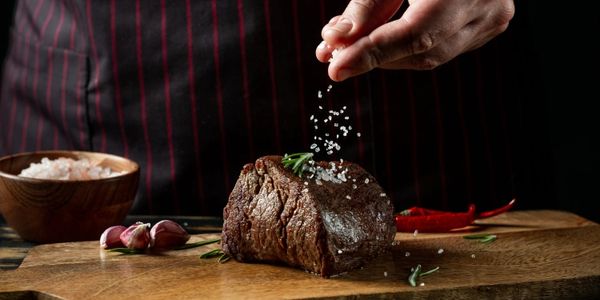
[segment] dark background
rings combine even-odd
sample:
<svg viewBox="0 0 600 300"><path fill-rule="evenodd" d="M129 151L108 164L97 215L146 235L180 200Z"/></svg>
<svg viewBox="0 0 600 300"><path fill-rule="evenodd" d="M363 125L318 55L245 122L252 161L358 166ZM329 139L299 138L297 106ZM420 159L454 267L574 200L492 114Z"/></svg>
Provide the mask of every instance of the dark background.
<svg viewBox="0 0 600 300"><path fill-rule="evenodd" d="M531 163L539 166L538 171L543 173L550 172L551 181L531 182L538 185L551 184L555 195L539 197L537 201L524 204L521 208L539 208L558 209L570 211L600 223L600 198L599 194L600 178L598 174L600 148L598 144L599 137L598 110L594 109L600 98L600 47L596 39L600 34L600 26L598 4L594 2L571 5L549 1L522 1L516 0L516 16L511 23L509 30L518 32L522 35L528 37L525 41L526 52L505 53L505 55L519 55L514 58L523 61L523 71L536 77L529 79L530 83L537 85L543 92L532 95L526 94L523 98L533 100L524 104L525 112L534 110L546 117L532 119L528 129L531 134L530 144L522 147L530 147L548 149L549 156L541 157ZM0 58L4 58L8 41L8 34L12 18L14 1L3 1L0 38ZM524 89L523 93L531 93L529 89ZM546 188L540 185L537 190Z"/></svg>

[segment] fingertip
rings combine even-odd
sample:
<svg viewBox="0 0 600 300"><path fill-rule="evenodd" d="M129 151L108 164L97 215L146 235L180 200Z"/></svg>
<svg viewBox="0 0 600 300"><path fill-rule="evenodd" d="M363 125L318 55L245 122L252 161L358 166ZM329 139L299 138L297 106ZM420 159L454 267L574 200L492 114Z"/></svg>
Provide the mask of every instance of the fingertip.
<svg viewBox="0 0 600 300"><path fill-rule="evenodd" d="M331 23L324 26L321 34L323 39L330 45L338 45L343 44L347 42L351 39L351 35L354 26L353 21L347 18L343 17L338 17L333 24Z"/></svg>
<svg viewBox="0 0 600 300"><path fill-rule="evenodd" d="M339 82L344 81L340 79L337 72L331 67L331 64L328 69L328 75L332 81L333 80L335 82Z"/></svg>
<svg viewBox="0 0 600 300"><path fill-rule="evenodd" d="M352 74L351 70L342 68L339 65L339 63L332 61L328 68L328 74L331 79L336 82L340 82L343 81L352 76Z"/></svg>
<svg viewBox="0 0 600 300"><path fill-rule="evenodd" d="M325 41L322 41L317 47L315 51L315 53L316 57L319 61L324 63L329 61L332 56L332 54L333 48L328 45Z"/></svg>

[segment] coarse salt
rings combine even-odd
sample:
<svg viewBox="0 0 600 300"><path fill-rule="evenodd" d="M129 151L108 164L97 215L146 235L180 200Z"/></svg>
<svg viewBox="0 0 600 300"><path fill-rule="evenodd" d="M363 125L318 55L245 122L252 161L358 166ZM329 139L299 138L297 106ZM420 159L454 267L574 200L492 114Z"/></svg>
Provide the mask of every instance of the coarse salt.
<svg viewBox="0 0 600 300"><path fill-rule="evenodd" d="M31 163L29 167L21 171L18 176L41 179L68 180L86 180L108 178L123 174L125 172L115 172L107 167L105 168L91 162L87 158L76 160L69 158L62 157L52 160L46 157L43 157L40 163Z"/></svg>

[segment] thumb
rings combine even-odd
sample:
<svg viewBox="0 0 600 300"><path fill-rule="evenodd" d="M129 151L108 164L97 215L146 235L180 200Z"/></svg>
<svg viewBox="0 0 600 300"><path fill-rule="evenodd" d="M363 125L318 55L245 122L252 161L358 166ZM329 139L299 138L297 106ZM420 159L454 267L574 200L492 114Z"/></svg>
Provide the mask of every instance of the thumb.
<svg viewBox="0 0 600 300"><path fill-rule="evenodd" d="M351 0L342 15L334 17L323 28L321 34L323 39L327 44L336 48L351 44L360 38L370 33L371 31L385 23L395 14L402 4L403 0Z"/></svg>

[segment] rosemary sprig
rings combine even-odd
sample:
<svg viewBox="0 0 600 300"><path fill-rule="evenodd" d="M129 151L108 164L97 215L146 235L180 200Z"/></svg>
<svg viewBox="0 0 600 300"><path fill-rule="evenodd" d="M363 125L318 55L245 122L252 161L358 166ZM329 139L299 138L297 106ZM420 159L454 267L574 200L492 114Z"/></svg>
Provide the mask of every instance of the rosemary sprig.
<svg viewBox="0 0 600 300"><path fill-rule="evenodd" d="M199 241L197 242L184 244L184 245L174 248L174 250L179 250L193 248L211 244L215 243L220 242L220 239L213 239L211 240Z"/></svg>
<svg viewBox="0 0 600 300"><path fill-rule="evenodd" d="M106 249L110 252L117 252L123 254L130 255L141 254L145 252L143 249L139 249L123 248L112 248L110 249Z"/></svg>
<svg viewBox="0 0 600 300"><path fill-rule="evenodd" d="M435 268L425 272L422 272L422 268L420 264L411 270L411 273L408 278L408 281L411 286L416 287L418 279L421 277L429 275L439 270L439 266Z"/></svg>
<svg viewBox="0 0 600 300"><path fill-rule="evenodd" d="M230 258L230 256L226 254L219 248L211 250L205 253L200 256L201 259L207 259L217 257L217 262L222 263L223 263L227 262Z"/></svg>
<svg viewBox="0 0 600 300"><path fill-rule="evenodd" d="M471 235L467 235L463 236L464 239L477 240L481 243L487 244L488 243L494 242L497 238L497 236L493 234L475 234Z"/></svg>
<svg viewBox="0 0 600 300"><path fill-rule="evenodd" d="M210 240L200 241L192 243L188 243L178 247L171 249L174 250L180 250L198 247L215 243L220 242L220 239L212 239ZM115 248L107 249L107 251L112 252L116 252L127 255L142 254L146 252L145 249L133 249L121 247L119 248Z"/></svg>
<svg viewBox="0 0 600 300"><path fill-rule="evenodd" d="M312 152L304 152L302 153L287 154L282 158L282 163L285 168L291 168L294 173L298 176L301 177L303 173L304 169L304 164L310 161L314 155Z"/></svg>

